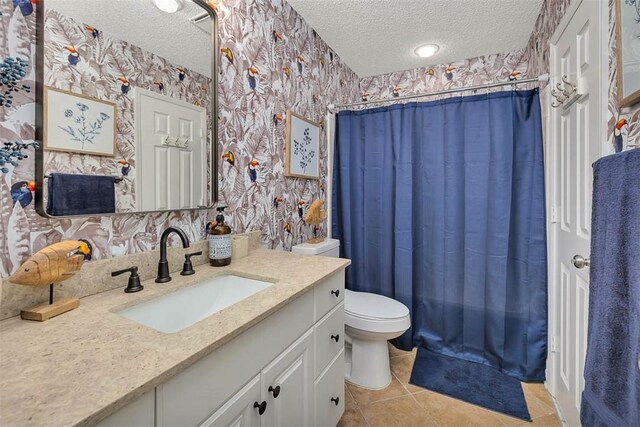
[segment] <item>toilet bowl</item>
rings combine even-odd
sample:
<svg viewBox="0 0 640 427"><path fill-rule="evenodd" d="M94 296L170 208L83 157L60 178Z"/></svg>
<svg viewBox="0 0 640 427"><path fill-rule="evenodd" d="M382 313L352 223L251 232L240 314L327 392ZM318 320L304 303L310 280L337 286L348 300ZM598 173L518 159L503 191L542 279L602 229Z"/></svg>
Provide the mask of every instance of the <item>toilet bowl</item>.
<svg viewBox="0 0 640 427"><path fill-rule="evenodd" d="M345 328L346 338L345 342L346 380L360 387L371 389L381 389L387 387L391 382L392 378L390 368L387 340L393 339L403 334L410 326L409 309L401 303L385 296L370 293L347 290L345 292ZM334 239L326 239L324 243L312 244L305 243L292 247L292 252L335 257L339 257L339 241Z"/></svg>
<svg viewBox="0 0 640 427"><path fill-rule="evenodd" d="M379 389L387 387L391 382L392 378L390 368L387 341L396 338L404 333L411 326L408 307L399 302L387 297L370 293L345 290L345 332L347 336L346 368L346 381L364 388Z"/></svg>

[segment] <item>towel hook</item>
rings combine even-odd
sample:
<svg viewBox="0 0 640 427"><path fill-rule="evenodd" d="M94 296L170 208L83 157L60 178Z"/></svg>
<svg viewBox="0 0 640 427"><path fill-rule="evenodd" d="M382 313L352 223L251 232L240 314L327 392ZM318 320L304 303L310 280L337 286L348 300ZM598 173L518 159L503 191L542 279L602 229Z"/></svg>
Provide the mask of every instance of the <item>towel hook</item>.
<svg viewBox="0 0 640 427"><path fill-rule="evenodd" d="M568 81L567 75L563 75L561 80L565 84L563 85L569 86L570 90L571 91L568 91L563 88L562 93L568 98L572 96L576 91L577 89L576 85L575 85Z"/></svg>

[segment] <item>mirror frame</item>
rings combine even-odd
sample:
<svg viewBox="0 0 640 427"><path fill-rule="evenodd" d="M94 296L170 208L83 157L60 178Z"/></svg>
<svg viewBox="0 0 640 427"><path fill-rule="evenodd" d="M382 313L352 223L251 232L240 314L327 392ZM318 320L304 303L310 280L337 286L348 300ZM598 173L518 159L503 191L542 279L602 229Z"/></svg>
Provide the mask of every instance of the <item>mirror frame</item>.
<svg viewBox="0 0 640 427"><path fill-rule="evenodd" d="M622 9L621 4L622 0L615 0L615 13L616 35L615 33L616 41L616 49L617 88L618 106L620 109L632 107L640 102L640 89L633 92L625 97L623 93L624 89L623 85L624 81L623 74L623 66L622 31Z"/></svg>
<svg viewBox="0 0 640 427"><path fill-rule="evenodd" d="M219 20L216 11L208 5L207 0L191 0L208 13L211 20L212 28L211 42L212 46L211 71L211 117L212 123L210 165L209 170L211 181L211 198L209 206L175 210L147 211L121 212L88 215L54 216L47 214L44 204L44 151L43 140L44 118L44 92L45 88L44 79L45 64L44 57L44 24L46 12L46 0L39 0L36 15L36 101L35 139L38 145L35 155L35 204L37 213L46 218L58 219L71 218L84 218L100 216L131 215L164 212L201 210L212 209L218 202L218 99L217 91L218 85Z"/></svg>

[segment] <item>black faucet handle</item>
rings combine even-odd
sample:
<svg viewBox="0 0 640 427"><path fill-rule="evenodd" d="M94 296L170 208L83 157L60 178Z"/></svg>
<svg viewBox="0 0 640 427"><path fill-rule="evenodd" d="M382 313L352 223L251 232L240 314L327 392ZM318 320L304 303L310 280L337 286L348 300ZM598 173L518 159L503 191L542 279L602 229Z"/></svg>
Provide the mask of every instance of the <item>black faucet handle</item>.
<svg viewBox="0 0 640 427"><path fill-rule="evenodd" d="M113 277L129 272L131 273L129 278L127 287L125 288L124 292L129 293L139 292L145 288L141 284L137 266L132 266L132 267L120 270L114 271L110 275Z"/></svg>
<svg viewBox="0 0 640 427"><path fill-rule="evenodd" d="M193 253L185 254L185 259L189 261L192 256L197 256L202 255L203 251L198 251Z"/></svg>
<svg viewBox="0 0 640 427"><path fill-rule="evenodd" d="M185 254L185 261L183 265L183 269L181 273L179 273L183 276L193 275L195 272L191 259L192 256L197 256L202 255L203 251L199 251L193 253Z"/></svg>

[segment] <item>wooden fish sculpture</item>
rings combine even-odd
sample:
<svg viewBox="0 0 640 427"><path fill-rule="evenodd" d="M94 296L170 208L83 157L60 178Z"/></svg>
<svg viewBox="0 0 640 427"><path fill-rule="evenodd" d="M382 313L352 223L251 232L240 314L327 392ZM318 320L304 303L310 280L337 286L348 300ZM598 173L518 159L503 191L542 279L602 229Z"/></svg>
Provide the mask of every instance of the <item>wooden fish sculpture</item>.
<svg viewBox="0 0 640 427"><path fill-rule="evenodd" d="M91 253L91 249L88 243L83 241L63 241L46 247L41 250L27 259L13 275L9 277L9 281L16 284L35 286L44 286L61 282L71 277L81 269L84 261Z"/></svg>

